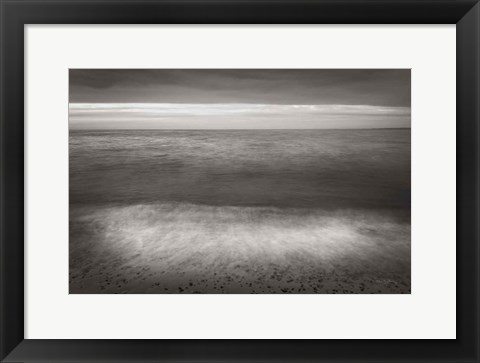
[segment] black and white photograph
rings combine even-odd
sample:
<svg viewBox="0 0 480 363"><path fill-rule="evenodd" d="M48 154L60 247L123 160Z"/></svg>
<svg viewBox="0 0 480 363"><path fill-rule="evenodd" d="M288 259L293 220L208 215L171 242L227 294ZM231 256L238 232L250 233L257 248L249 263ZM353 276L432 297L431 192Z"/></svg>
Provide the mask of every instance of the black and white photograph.
<svg viewBox="0 0 480 363"><path fill-rule="evenodd" d="M69 69L69 294L411 294L411 69Z"/></svg>

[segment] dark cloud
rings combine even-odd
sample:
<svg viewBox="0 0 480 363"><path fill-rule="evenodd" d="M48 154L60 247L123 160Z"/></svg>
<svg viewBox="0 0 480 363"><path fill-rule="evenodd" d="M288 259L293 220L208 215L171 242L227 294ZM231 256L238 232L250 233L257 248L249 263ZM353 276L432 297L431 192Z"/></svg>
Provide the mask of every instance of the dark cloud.
<svg viewBox="0 0 480 363"><path fill-rule="evenodd" d="M391 106L410 107L410 70L404 69L296 69L281 70L273 69L246 70L232 69L212 70L208 69L198 70L116 69L71 69L70 74L70 102L75 103L244 103L267 104L333 104Z"/></svg>

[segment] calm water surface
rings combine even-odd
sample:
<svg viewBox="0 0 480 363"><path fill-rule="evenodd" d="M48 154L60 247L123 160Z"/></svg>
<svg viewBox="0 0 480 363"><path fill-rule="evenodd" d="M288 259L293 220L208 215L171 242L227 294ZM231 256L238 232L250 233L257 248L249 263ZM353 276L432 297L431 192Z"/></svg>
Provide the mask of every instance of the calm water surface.
<svg viewBox="0 0 480 363"><path fill-rule="evenodd" d="M118 204L174 202L214 205L248 206L307 207L330 209L343 208L381 208L410 210L410 129L405 129L365 130L189 131L75 131L70 134L70 204Z"/></svg>

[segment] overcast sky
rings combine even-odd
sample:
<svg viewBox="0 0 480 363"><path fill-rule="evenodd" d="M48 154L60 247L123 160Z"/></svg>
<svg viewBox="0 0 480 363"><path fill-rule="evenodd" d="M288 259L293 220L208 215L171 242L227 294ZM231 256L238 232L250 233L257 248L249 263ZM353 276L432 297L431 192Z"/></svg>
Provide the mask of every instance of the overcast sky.
<svg viewBox="0 0 480 363"><path fill-rule="evenodd" d="M70 71L70 104L69 121L71 129L235 129L355 128L410 127L410 70L120 70L102 70L76 69Z"/></svg>

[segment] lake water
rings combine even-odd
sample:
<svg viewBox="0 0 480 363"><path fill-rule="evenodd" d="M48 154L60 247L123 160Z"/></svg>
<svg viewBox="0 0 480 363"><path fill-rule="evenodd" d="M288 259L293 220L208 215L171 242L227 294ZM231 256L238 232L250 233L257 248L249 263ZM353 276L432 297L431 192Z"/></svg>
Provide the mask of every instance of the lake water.
<svg viewBox="0 0 480 363"><path fill-rule="evenodd" d="M377 129L373 130L288 130L182 131L150 130L106 131L71 131L70 136L70 291L74 293L214 293L341 292L408 293L410 289L410 253L411 135L409 129Z"/></svg>
<svg viewBox="0 0 480 363"><path fill-rule="evenodd" d="M410 129L383 130L314 130L292 131L140 131L72 132L70 138L70 203L75 204L115 204L174 202L214 205L246 206L310 207L327 209L346 208L381 208L410 210Z"/></svg>

